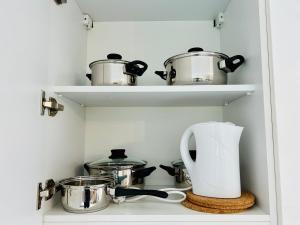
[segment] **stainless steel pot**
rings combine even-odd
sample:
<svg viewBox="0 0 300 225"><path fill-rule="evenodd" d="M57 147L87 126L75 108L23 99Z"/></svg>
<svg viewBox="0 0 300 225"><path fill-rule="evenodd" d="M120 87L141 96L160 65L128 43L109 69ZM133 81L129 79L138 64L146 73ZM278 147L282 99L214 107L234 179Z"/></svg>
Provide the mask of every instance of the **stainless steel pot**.
<svg viewBox="0 0 300 225"><path fill-rule="evenodd" d="M125 154L125 149L112 149L111 154L108 158L103 159L93 162L84 164L84 167L91 176L95 176L105 174L112 174L115 178L120 186L125 187L132 187L132 186L140 188L144 188L144 178L150 175L157 167L153 167L145 168L147 162L143 160L130 159L129 160Z"/></svg>
<svg viewBox="0 0 300 225"><path fill-rule="evenodd" d="M108 176L100 176L96 177L74 177L62 180L59 183L61 191L61 201L64 209L69 212L78 213L86 213L98 211L108 207L109 203L114 200L121 203L123 197L125 196L146 195L150 195L162 198L167 198L168 194L166 192L154 190L148 190L128 189L115 186L115 182L113 178Z"/></svg>
<svg viewBox="0 0 300 225"><path fill-rule="evenodd" d="M214 85L227 84L227 73L235 71L238 67L244 63L244 57L240 55L230 57L222 53L205 51L201 48L190 48L187 53L180 54L172 57L166 60L164 64L166 71L155 71L156 74L166 81L168 85L176 85L207 84Z"/></svg>
<svg viewBox="0 0 300 225"><path fill-rule="evenodd" d="M171 163L172 167L163 165L160 165L160 169L161 168L168 172L168 174L174 177L175 186L179 188L186 188L191 186L192 184L187 170L182 160L180 159L172 162ZM190 154L192 159L195 160L196 158L196 151L194 150L190 150Z"/></svg>
<svg viewBox="0 0 300 225"><path fill-rule="evenodd" d="M145 62L137 60L131 62L123 60L121 55L112 53L112 54L107 55L107 59L103 60L99 60L92 62L89 66L93 74L85 74L91 81L91 86L112 85L117 85L126 86L131 85L129 86L137 85L137 76L142 76L145 71L146 71L148 66Z"/></svg>

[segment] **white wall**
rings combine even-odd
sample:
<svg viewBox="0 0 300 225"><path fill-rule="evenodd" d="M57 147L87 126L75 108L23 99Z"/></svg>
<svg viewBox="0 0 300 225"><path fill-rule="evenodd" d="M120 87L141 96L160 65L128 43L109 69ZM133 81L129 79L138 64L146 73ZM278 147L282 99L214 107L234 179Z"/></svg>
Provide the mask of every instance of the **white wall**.
<svg viewBox="0 0 300 225"><path fill-rule="evenodd" d="M137 59L145 61L148 65L148 69L139 81L139 85L164 85L165 81L153 73L156 70L164 70L163 64L166 59L172 56L186 52L189 48L198 46L211 51L220 51L220 38L219 29L213 28L213 21L152 21L150 22L98 22L94 23L94 29L88 32L87 59L87 65L93 61L101 59L106 59L106 55L113 52L121 54L125 60L133 60Z"/></svg>
<svg viewBox="0 0 300 225"><path fill-rule="evenodd" d="M65 6L57 6L54 1L44 0L18 0L1 2L0 13L0 18L2 22L0 40L0 63L1 67L0 84L1 103L0 130L0 168L2 172L0 190L2 194L0 210L1 211L0 224L29 225L42 225L42 212L53 205L53 201L43 205L44 210L36 211L36 200L37 182L43 182L49 178L59 179L73 175L78 172L78 167L83 161L83 126L84 111L77 105L68 101L59 99L65 106L65 111L54 118L40 116L40 90L57 81L56 76L61 76L61 80L74 80L71 77L85 70L85 59L81 55L85 55L84 44L83 40L86 32L81 25L81 13L74 1L69 0ZM59 27L66 27L75 32L72 36ZM68 43L67 49L57 43ZM78 56L72 56L73 52L78 52Z"/></svg>
<svg viewBox="0 0 300 225"><path fill-rule="evenodd" d="M157 170L146 181L148 185L172 185L174 182L174 178L170 176L164 171L158 167L161 164L169 165L173 161L181 158L179 148L181 136L186 128L195 123L209 121L222 121L222 107L133 107L123 108L114 107L112 108L86 108L85 147L85 161L94 161L103 157L107 158L110 154L110 150L114 148L125 148L127 152L128 157L146 160L149 166L157 166Z"/></svg>
<svg viewBox="0 0 300 225"><path fill-rule="evenodd" d="M289 0L285 1L277 0L268 1L270 9L270 31L271 41L270 48L272 52L272 63L271 67L273 71L273 86L274 106L273 110L274 114L274 123L276 127L275 133L276 137L277 154L278 182L280 189L277 194L281 200L281 220L283 225L289 225L300 224L299 208L300 190L299 192L300 181L299 176L300 166L299 162L300 154L299 148L300 106L299 100L300 96L299 60L300 44L299 46L300 34L299 26L300 4L299 0Z"/></svg>

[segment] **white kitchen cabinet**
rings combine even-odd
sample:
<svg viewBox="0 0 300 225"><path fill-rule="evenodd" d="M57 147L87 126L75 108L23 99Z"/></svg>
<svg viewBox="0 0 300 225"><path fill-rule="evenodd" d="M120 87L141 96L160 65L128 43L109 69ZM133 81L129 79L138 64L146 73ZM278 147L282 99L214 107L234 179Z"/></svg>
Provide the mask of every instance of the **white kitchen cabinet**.
<svg viewBox="0 0 300 225"><path fill-rule="evenodd" d="M12 113L5 109L4 125L8 130L9 140L13 142L13 132L17 130L16 135L22 137L20 143L13 144L3 141L3 149L25 149L20 158L9 152L7 163L13 161L24 169L26 184L21 204L17 207L8 200L12 209L17 212L24 212L26 220L19 219L15 224L49 225L54 224L146 224L172 224L225 225L229 224L248 225L277 225L277 212L270 87L270 80L267 23L268 14L265 0L225 0L213 1L209 0L167 1L114 0L110 1L98 0L70 0L65 4L57 5L52 1L43 0L37 5L36 1L32 0L25 3L5 3L7 10L1 15L7 15L12 11L14 28L19 32L7 34L3 47L7 55L0 58L9 61L10 68L16 69L19 75L14 77L8 69L3 71L10 74L9 78L1 78L8 105L30 98L30 104L20 109L14 104ZM106 209L96 213L79 215L64 212L58 202L59 196L48 202L42 202L43 208L40 212L34 211L36 184L50 178L57 180L70 176L83 174L82 166L84 162L108 156L110 148L125 148L129 156L147 160L149 165L169 164L173 160L180 158L179 147L180 138L184 130L191 124L205 121L230 121L244 127L240 145L241 180L243 188L254 193L258 199L255 207L241 214L221 215L204 214L186 209L182 206L143 201L135 203L113 204ZM228 85L212 86L167 86L153 71L163 69L163 62L169 57L186 51L194 46L200 46L206 50L223 52L229 55L240 54L246 56L246 63L230 77ZM90 87L85 76L90 62L104 58L111 52L121 53L124 59L140 59L148 63L149 67L146 73L140 78L138 87ZM39 98L41 89L46 90L47 96L53 96L66 107L53 118L39 116ZM146 181L148 185L171 185L174 179L158 168ZM82 23L84 13L89 13L94 19L94 28L87 31ZM221 29L213 28L213 20L219 12L224 12L225 21ZM11 121L17 112L21 114L18 124L11 126L7 121ZM23 63L20 67L13 64L14 56ZM19 82L21 89L11 84L17 82L18 76L22 77ZM2 220L7 221L14 216L10 213ZM18 99L8 95L13 90ZM22 17L31 18L22 23ZM28 26L34 21L35 27ZM15 30L6 25L9 31ZM27 32L32 33L27 38ZM29 201L31 206L26 208Z"/></svg>

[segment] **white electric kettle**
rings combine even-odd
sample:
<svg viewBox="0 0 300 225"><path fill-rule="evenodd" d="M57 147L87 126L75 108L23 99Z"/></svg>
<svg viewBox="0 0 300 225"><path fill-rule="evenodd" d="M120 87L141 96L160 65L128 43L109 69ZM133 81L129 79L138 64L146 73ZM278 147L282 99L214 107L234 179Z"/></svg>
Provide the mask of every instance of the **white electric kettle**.
<svg viewBox="0 0 300 225"><path fill-rule="evenodd" d="M191 179L193 188L193 193L197 195L220 198L237 198L241 196L240 178L239 159L239 142L243 127L239 127L232 123L212 122L194 124L185 131L182 137L180 148L182 159L187 169ZM194 135L196 146L196 161L192 160L189 153L189 140L192 135Z"/></svg>

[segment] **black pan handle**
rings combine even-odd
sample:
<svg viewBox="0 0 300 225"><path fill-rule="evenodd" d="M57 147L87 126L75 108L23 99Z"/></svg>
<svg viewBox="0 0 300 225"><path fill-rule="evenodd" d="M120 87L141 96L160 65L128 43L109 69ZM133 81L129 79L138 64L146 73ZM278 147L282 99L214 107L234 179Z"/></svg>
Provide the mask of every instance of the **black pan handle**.
<svg viewBox="0 0 300 225"><path fill-rule="evenodd" d="M188 51L189 53L192 52L196 52L203 51L203 48L197 47L192 47L194 48L190 48Z"/></svg>
<svg viewBox="0 0 300 225"><path fill-rule="evenodd" d="M166 80L167 78L167 72L163 71L155 71L155 74L161 77L161 79Z"/></svg>
<svg viewBox="0 0 300 225"><path fill-rule="evenodd" d="M134 172L134 176L138 178L143 178L149 176L155 169L156 171L156 167L152 166L154 167L145 168L137 170Z"/></svg>
<svg viewBox="0 0 300 225"><path fill-rule="evenodd" d="M84 163L84 165L83 166L86 171L90 174L90 167L87 165L90 163Z"/></svg>
<svg viewBox="0 0 300 225"><path fill-rule="evenodd" d="M145 71L147 70L148 66L145 62L139 60L135 60L126 64L125 65L126 74L130 75L141 76L142 76Z"/></svg>
<svg viewBox="0 0 300 225"><path fill-rule="evenodd" d="M218 63L219 69L222 70L227 73L229 72L233 72L240 66L245 62L245 58L241 55L238 55L231 57L227 59L223 60Z"/></svg>
<svg viewBox="0 0 300 225"><path fill-rule="evenodd" d="M126 188L116 187L115 190L115 197L128 196L145 195L155 196L161 198L166 198L168 197L168 193L163 191L153 190L138 189L134 189Z"/></svg>
<svg viewBox="0 0 300 225"><path fill-rule="evenodd" d="M168 166L160 165L160 169L161 168L168 172L169 175L174 176L176 175L175 170L173 167Z"/></svg>
<svg viewBox="0 0 300 225"><path fill-rule="evenodd" d="M92 74L86 74L86 76L91 82L92 76Z"/></svg>
<svg viewBox="0 0 300 225"><path fill-rule="evenodd" d="M118 54L114 53L109 54L107 55L107 59L120 60L122 59L122 56Z"/></svg>

